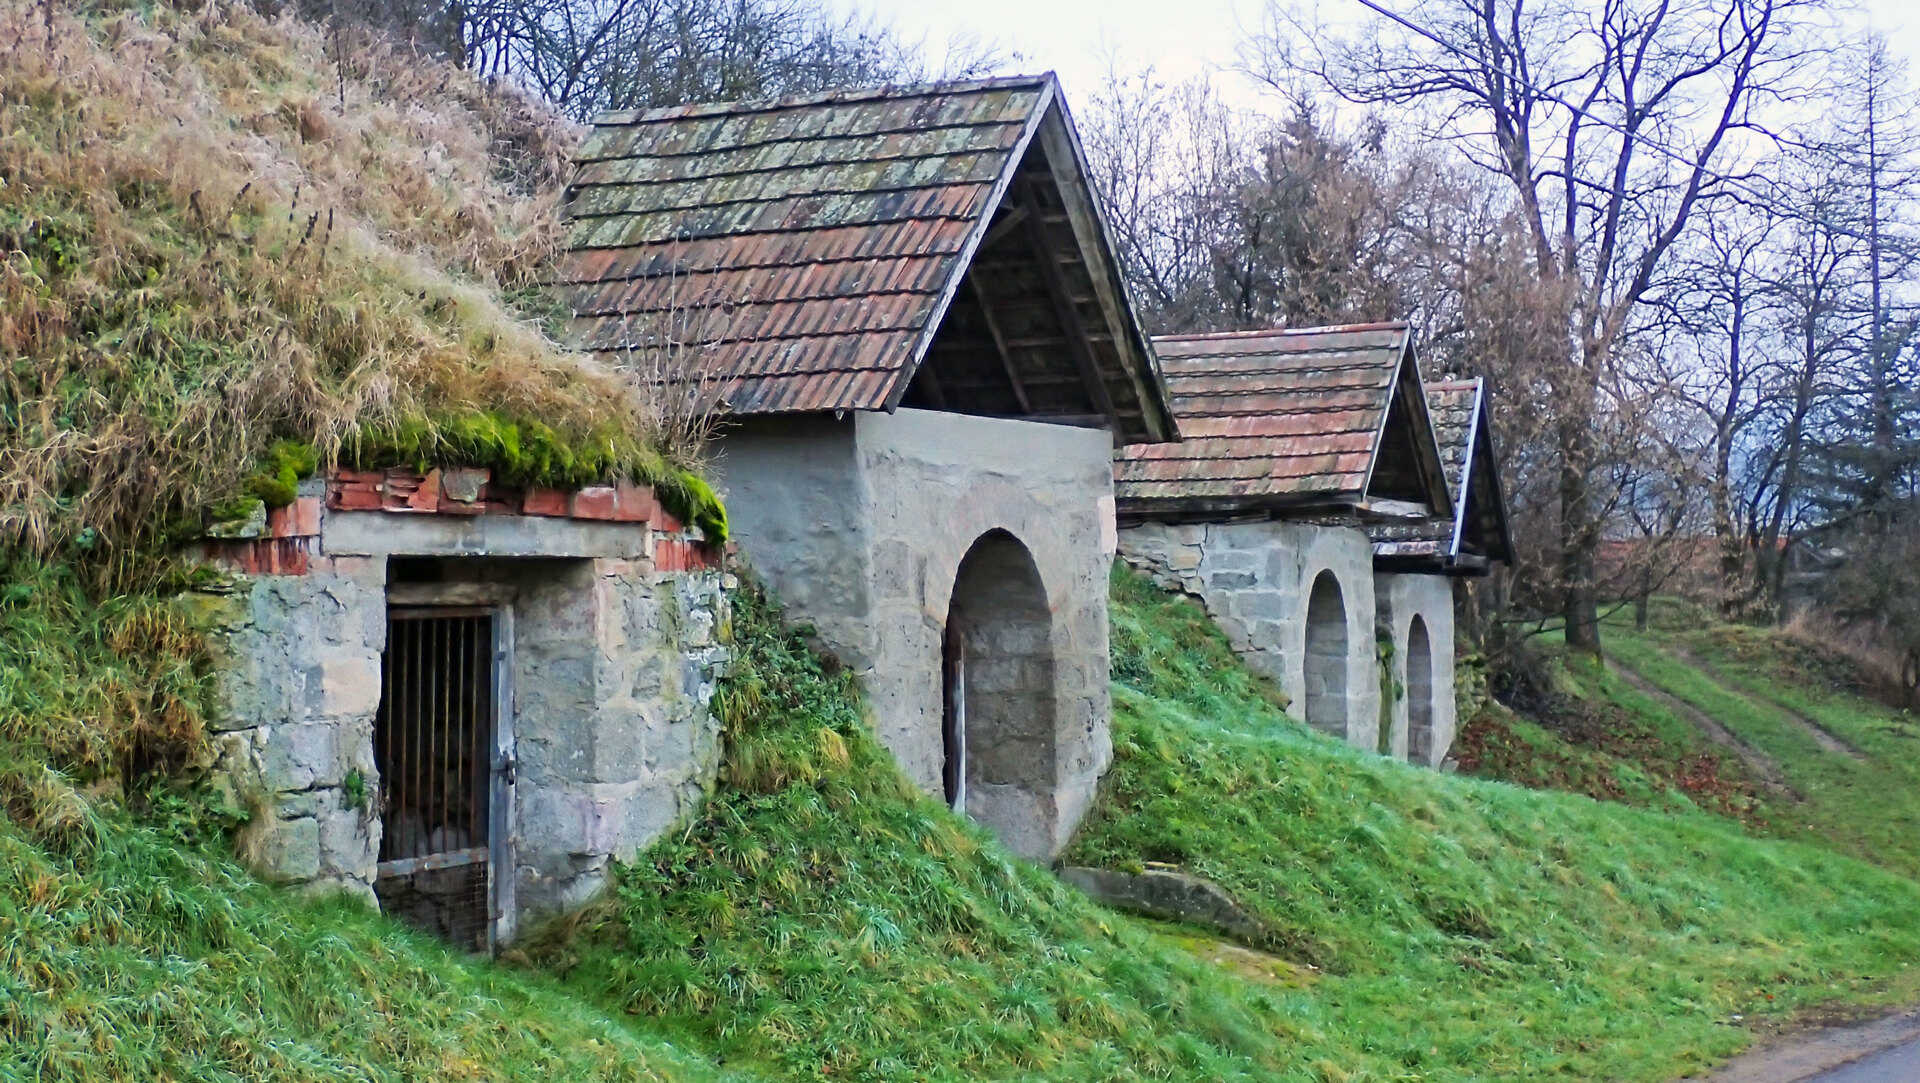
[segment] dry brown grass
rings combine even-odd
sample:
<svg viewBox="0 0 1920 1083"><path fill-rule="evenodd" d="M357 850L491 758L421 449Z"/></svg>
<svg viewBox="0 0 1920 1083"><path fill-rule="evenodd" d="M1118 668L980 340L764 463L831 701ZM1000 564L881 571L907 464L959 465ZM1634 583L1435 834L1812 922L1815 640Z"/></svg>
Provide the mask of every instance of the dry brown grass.
<svg viewBox="0 0 1920 1083"><path fill-rule="evenodd" d="M1903 676L1906 656L1886 631L1868 622L1846 621L1820 608L1807 606L1796 609L1780 627L1781 635L1817 656L1844 659L1849 665L1853 679L1842 682L1897 709L1913 707Z"/></svg>
<svg viewBox="0 0 1920 1083"><path fill-rule="evenodd" d="M237 495L273 440L313 442L327 463L380 448L441 448L446 423L477 414L548 426L575 466L670 483L696 451L677 438L670 462L660 451L669 427L657 404L611 370L560 349L501 297L534 281L559 241L555 197L574 131L528 99L481 86L464 73L366 38L335 41L317 28L227 2L115 12L0 0L0 520L0 546L49 558L80 555L115 581L198 521L207 507Z"/></svg>

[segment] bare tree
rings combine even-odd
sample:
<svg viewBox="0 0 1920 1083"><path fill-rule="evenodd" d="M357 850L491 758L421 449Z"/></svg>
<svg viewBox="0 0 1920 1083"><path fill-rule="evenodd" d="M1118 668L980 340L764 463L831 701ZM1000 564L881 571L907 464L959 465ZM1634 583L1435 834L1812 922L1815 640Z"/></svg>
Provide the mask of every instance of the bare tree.
<svg viewBox="0 0 1920 1083"><path fill-rule="evenodd" d="M1884 40L1872 35L1842 55L1854 78L1844 86L1827 135L1806 149L1811 159L1827 163L1835 189L1830 213L1854 236L1856 285L1847 317L1854 329L1844 343L1844 368L1814 449L1814 497L1827 527L1884 530L1892 526L1920 462L1920 447L1911 431L1920 408L1915 388L1920 372L1915 365L1916 306L1909 283L1920 262L1920 238L1911 219L1920 179L1920 130L1901 66L1888 56Z"/></svg>
<svg viewBox="0 0 1920 1083"><path fill-rule="evenodd" d="M450 58L487 79L512 83L534 92L565 114L583 121L604 110L768 97L855 86L981 74L1002 62L998 47L970 39L947 43L940 65L927 63L933 51L864 13L840 13L825 0L292 0L304 14L376 27L431 53Z"/></svg>
<svg viewBox="0 0 1920 1083"><path fill-rule="evenodd" d="M1647 299L1664 339L1656 354L1666 385L1704 420L1709 432L1699 468L1704 477L1717 553L1717 599L1724 617L1738 616L1749 597L1751 540L1741 521L1739 498L1754 427L1772 393L1767 355L1774 341L1764 338L1773 303L1782 218L1776 207L1729 203L1704 219L1694 243L1671 263Z"/></svg>
<svg viewBox="0 0 1920 1083"><path fill-rule="evenodd" d="M1530 264L1540 282L1558 285L1565 304L1563 357L1546 375L1554 390L1559 518L1560 611L1569 647L1595 653L1600 647L1594 562L1605 524L1594 439L1602 397L1635 312L1702 206L1727 192L1746 138L1763 129L1763 110L1793 86L1808 53L1797 24L1814 0L1611 0L1598 8L1557 0L1421 0L1393 17L1383 13L1352 35L1329 35L1279 7L1249 51L1252 64L1277 85L1292 86L1304 75L1347 100L1373 108L1397 107L1511 187L1531 243Z"/></svg>
<svg viewBox="0 0 1920 1083"><path fill-rule="evenodd" d="M1162 85L1149 71L1128 76L1111 75L1094 100L1083 127L1101 195L1117 228L1121 259L1156 330L1214 330L1322 323L1400 315L1410 307L1403 291L1407 236L1394 220L1410 176L1385 150L1377 126L1365 121L1356 134L1336 132L1303 103L1280 119L1229 109L1208 80Z"/></svg>
<svg viewBox="0 0 1920 1083"><path fill-rule="evenodd" d="M1849 295L1859 283L1854 273L1859 253L1858 231L1850 219L1844 182L1830 165L1816 164L1777 189L1790 215L1781 265L1771 285L1780 340L1774 386L1766 401L1771 423L1761 468L1753 478L1748 496L1750 528L1757 564L1757 588L1772 609L1779 605L1791 544L1805 515L1808 456L1818 410L1835 391L1836 375L1854 329L1849 320Z"/></svg>

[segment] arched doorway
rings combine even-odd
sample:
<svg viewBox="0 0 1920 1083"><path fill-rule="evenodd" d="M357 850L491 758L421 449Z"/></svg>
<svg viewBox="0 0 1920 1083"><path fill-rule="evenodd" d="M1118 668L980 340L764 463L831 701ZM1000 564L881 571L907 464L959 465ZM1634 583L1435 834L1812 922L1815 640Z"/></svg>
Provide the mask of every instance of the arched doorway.
<svg viewBox="0 0 1920 1083"><path fill-rule="evenodd" d="M1012 535L998 529L980 537L964 557L957 572L943 639L943 791L948 804L990 827L1006 840L1024 837L1040 826L1040 813L1054 786L1055 695L1050 613L1039 572L1027 548Z"/></svg>
<svg viewBox="0 0 1920 1083"><path fill-rule="evenodd" d="M1348 729L1348 643L1346 614L1343 594L1336 576L1330 570L1321 572L1313 582L1308 603L1305 642L1304 672L1306 721L1315 728L1344 739Z"/></svg>
<svg viewBox="0 0 1920 1083"><path fill-rule="evenodd" d="M1434 712L1433 693L1433 663L1430 637L1423 618L1417 614L1412 620L1407 638L1406 659L1406 692L1408 704L1408 758L1417 763L1428 763L1432 745Z"/></svg>

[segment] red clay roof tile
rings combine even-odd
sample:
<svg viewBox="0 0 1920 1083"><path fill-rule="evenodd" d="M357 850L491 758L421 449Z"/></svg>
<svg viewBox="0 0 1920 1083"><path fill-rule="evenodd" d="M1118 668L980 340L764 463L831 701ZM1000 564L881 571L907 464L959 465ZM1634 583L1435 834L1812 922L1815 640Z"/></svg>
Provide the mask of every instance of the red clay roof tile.
<svg viewBox="0 0 1920 1083"><path fill-rule="evenodd" d="M1116 495L1124 509L1139 513L1163 506L1242 501L1248 503L1356 503L1363 500L1378 440L1409 343L1409 327L1402 322L1291 330L1164 336L1153 339L1183 439L1177 444L1125 446L1116 459Z"/></svg>

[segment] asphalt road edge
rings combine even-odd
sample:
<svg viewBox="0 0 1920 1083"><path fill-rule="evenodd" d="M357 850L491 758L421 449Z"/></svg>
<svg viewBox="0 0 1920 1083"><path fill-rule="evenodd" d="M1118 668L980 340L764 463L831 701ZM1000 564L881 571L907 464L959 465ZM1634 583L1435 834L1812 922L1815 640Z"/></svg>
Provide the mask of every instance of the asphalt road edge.
<svg viewBox="0 0 1920 1083"><path fill-rule="evenodd" d="M1770 1038L1727 1063L1704 1078L1715 1083L1796 1083L1920 1037L1920 1009L1908 1009L1868 1022L1815 1029Z"/></svg>

